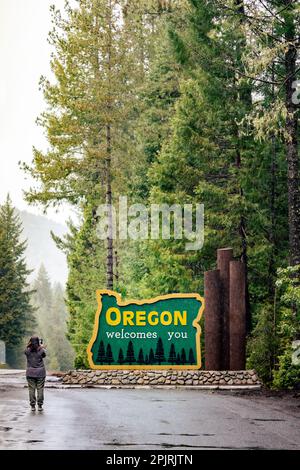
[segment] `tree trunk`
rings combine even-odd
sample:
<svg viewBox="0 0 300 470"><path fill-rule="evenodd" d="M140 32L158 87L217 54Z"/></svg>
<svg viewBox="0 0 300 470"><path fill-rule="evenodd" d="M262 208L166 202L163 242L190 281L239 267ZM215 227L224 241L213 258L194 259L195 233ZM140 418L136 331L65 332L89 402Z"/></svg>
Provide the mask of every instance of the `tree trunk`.
<svg viewBox="0 0 300 470"><path fill-rule="evenodd" d="M109 93L107 106L108 112L108 122L106 126L106 199L106 203L108 206L108 228L107 247L106 270L106 279L107 289L113 289L114 281L114 270L113 247L113 225L112 202L111 173L111 157L112 153L110 116L111 112L111 94ZM108 47L107 60L108 78L110 84L111 68L111 59L112 37L112 4L110 0L109 5L108 18L109 34Z"/></svg>
<svg viewBox="0 0 300 470"><path fill-rule="evenodd" d="M285 37L288 48L285 54L285 70L286 74L285 91L285 98L287 111L286 124L286 130L287 134L286 141L286 155L288 171L288 213L289 235L289 262L292 267L300 263L300 208L299 185L298 139L297 133L298 131L298 126L297 105L293 101L292 97L294 92L293 83L296 79L296 72L297 50L295 46L296 35L294 19L292 15L286 15L285 20ZM285 0L285 5L291 5L295 2L291 0Z"/></svg>
<svg viewBox="0 0 300 470"><path fill-rule="evenodd" d="M113 228L112 205L112 201L111 178L111 130L110 125L107 125L106 133L107 143L106 171L106 203L108 206L108 227L107 248L106 271L107 285L107 289L113 289Z"/></svg>
<svg viewBox="0 0 300 470"><path fill-rule="evenodd" d="M245 268L245 287L246 309L246 334L250 333L252 326L252 322L250 306L248 272L248 248L246 230L246 224L245 217L242 215L240 219L239 228L239 235L240 233L242 251L241 254L241 260L244 264ZM245 105L250 107L252 105L251 88L245 85L238 91L238 101L242 101ZM236 126L237 138L236 166L239 173L242 165L241 156L241 138L240 138L238 126ZM237 47L237 64L238 68L243 68L242 59L242 52L246 45L246 38L243 37ZM237 8L237 12L240 17L239 21L242 25L245 20L244 0L235 0L235 4ZM239 191L242 198L243 196L243 190L240 184Z"/></svg>

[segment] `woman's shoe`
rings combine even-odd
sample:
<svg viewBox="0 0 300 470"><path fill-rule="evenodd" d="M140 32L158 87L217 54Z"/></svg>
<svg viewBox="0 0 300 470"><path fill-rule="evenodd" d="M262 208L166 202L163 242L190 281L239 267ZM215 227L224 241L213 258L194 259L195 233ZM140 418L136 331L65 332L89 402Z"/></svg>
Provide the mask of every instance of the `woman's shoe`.
<svg viewBox="0 0 300 470"><path fill-rule="evenodd" d="M31 411L34 411L32 412L36 411L36 410L35 406L31 406Z"/></svg>
<svg viewBox="0 0 300 470"><path fill-rule="evenodd" d="M42 405L38 405L38 411L43 411L43 406Z"/></svg>

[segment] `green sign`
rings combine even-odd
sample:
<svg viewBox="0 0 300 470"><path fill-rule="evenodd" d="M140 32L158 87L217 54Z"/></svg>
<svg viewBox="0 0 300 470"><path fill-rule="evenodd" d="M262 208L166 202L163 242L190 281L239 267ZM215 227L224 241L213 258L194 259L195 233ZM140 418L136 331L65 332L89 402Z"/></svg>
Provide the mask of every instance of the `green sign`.
<svg viewBox="0 0 300 470"><path fill-rule="evenodd" d="M87 349L90 367L95 369L201 369L200 337L201 331L199 323L204 307L204 299L197 294L171 294L141 301L133 300L122 302L121 297L118 293L107 290L97 290L98 309L96 313L93 335Z"/></svg>

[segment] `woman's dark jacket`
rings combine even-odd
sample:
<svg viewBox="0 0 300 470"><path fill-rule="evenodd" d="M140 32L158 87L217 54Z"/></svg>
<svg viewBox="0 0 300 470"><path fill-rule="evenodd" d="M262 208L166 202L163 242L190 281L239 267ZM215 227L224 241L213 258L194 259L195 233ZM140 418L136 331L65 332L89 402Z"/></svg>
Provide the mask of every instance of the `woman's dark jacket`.
<svg viewBox="0 0 300 470"><path fill-rule="evenodd" d="M36 350L32 350L28 347L25 351L25 354L27 358L27 362L26 377L31 378L45 378L46 376L46 372L43 359L46 355L46 354L45 350L41 347L40 347Z"/></svg>

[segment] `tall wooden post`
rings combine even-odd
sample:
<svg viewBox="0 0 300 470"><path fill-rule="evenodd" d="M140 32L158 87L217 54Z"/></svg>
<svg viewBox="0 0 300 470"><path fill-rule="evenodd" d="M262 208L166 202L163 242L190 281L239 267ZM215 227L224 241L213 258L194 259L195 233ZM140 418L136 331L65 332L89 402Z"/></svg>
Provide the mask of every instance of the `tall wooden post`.
<svg viewBox="0 0 300 470"><path fill-rule="evenodd" d="M230 366L230 356L229 349L230 345L229 332L229 283L230 279L229 266L230 262L233 258L233 252L232 248L226 248L222 249L217 249L217 267L220 272L221 292L222 316L222 361L221 368L224 370L228 370Z"/></svg>
<svg viewBox="0 0 300 470"><path fill-rule="evenodd" d="M222 341L221 306L220 275L219 270L214 270L206 272L205 271L204 278L205 313L204 318L205 342L205 370L221 370L221 351Z"/></svg>
<svg viewBox="0 0 300 470"><path fill-rule="evenodd" d="M229 315L230 323L229 327L230 331L230 370L245 370L245 364L246 334L246 313L245 290L245 265L240 261L230 261L230 288Z"/></svg>

